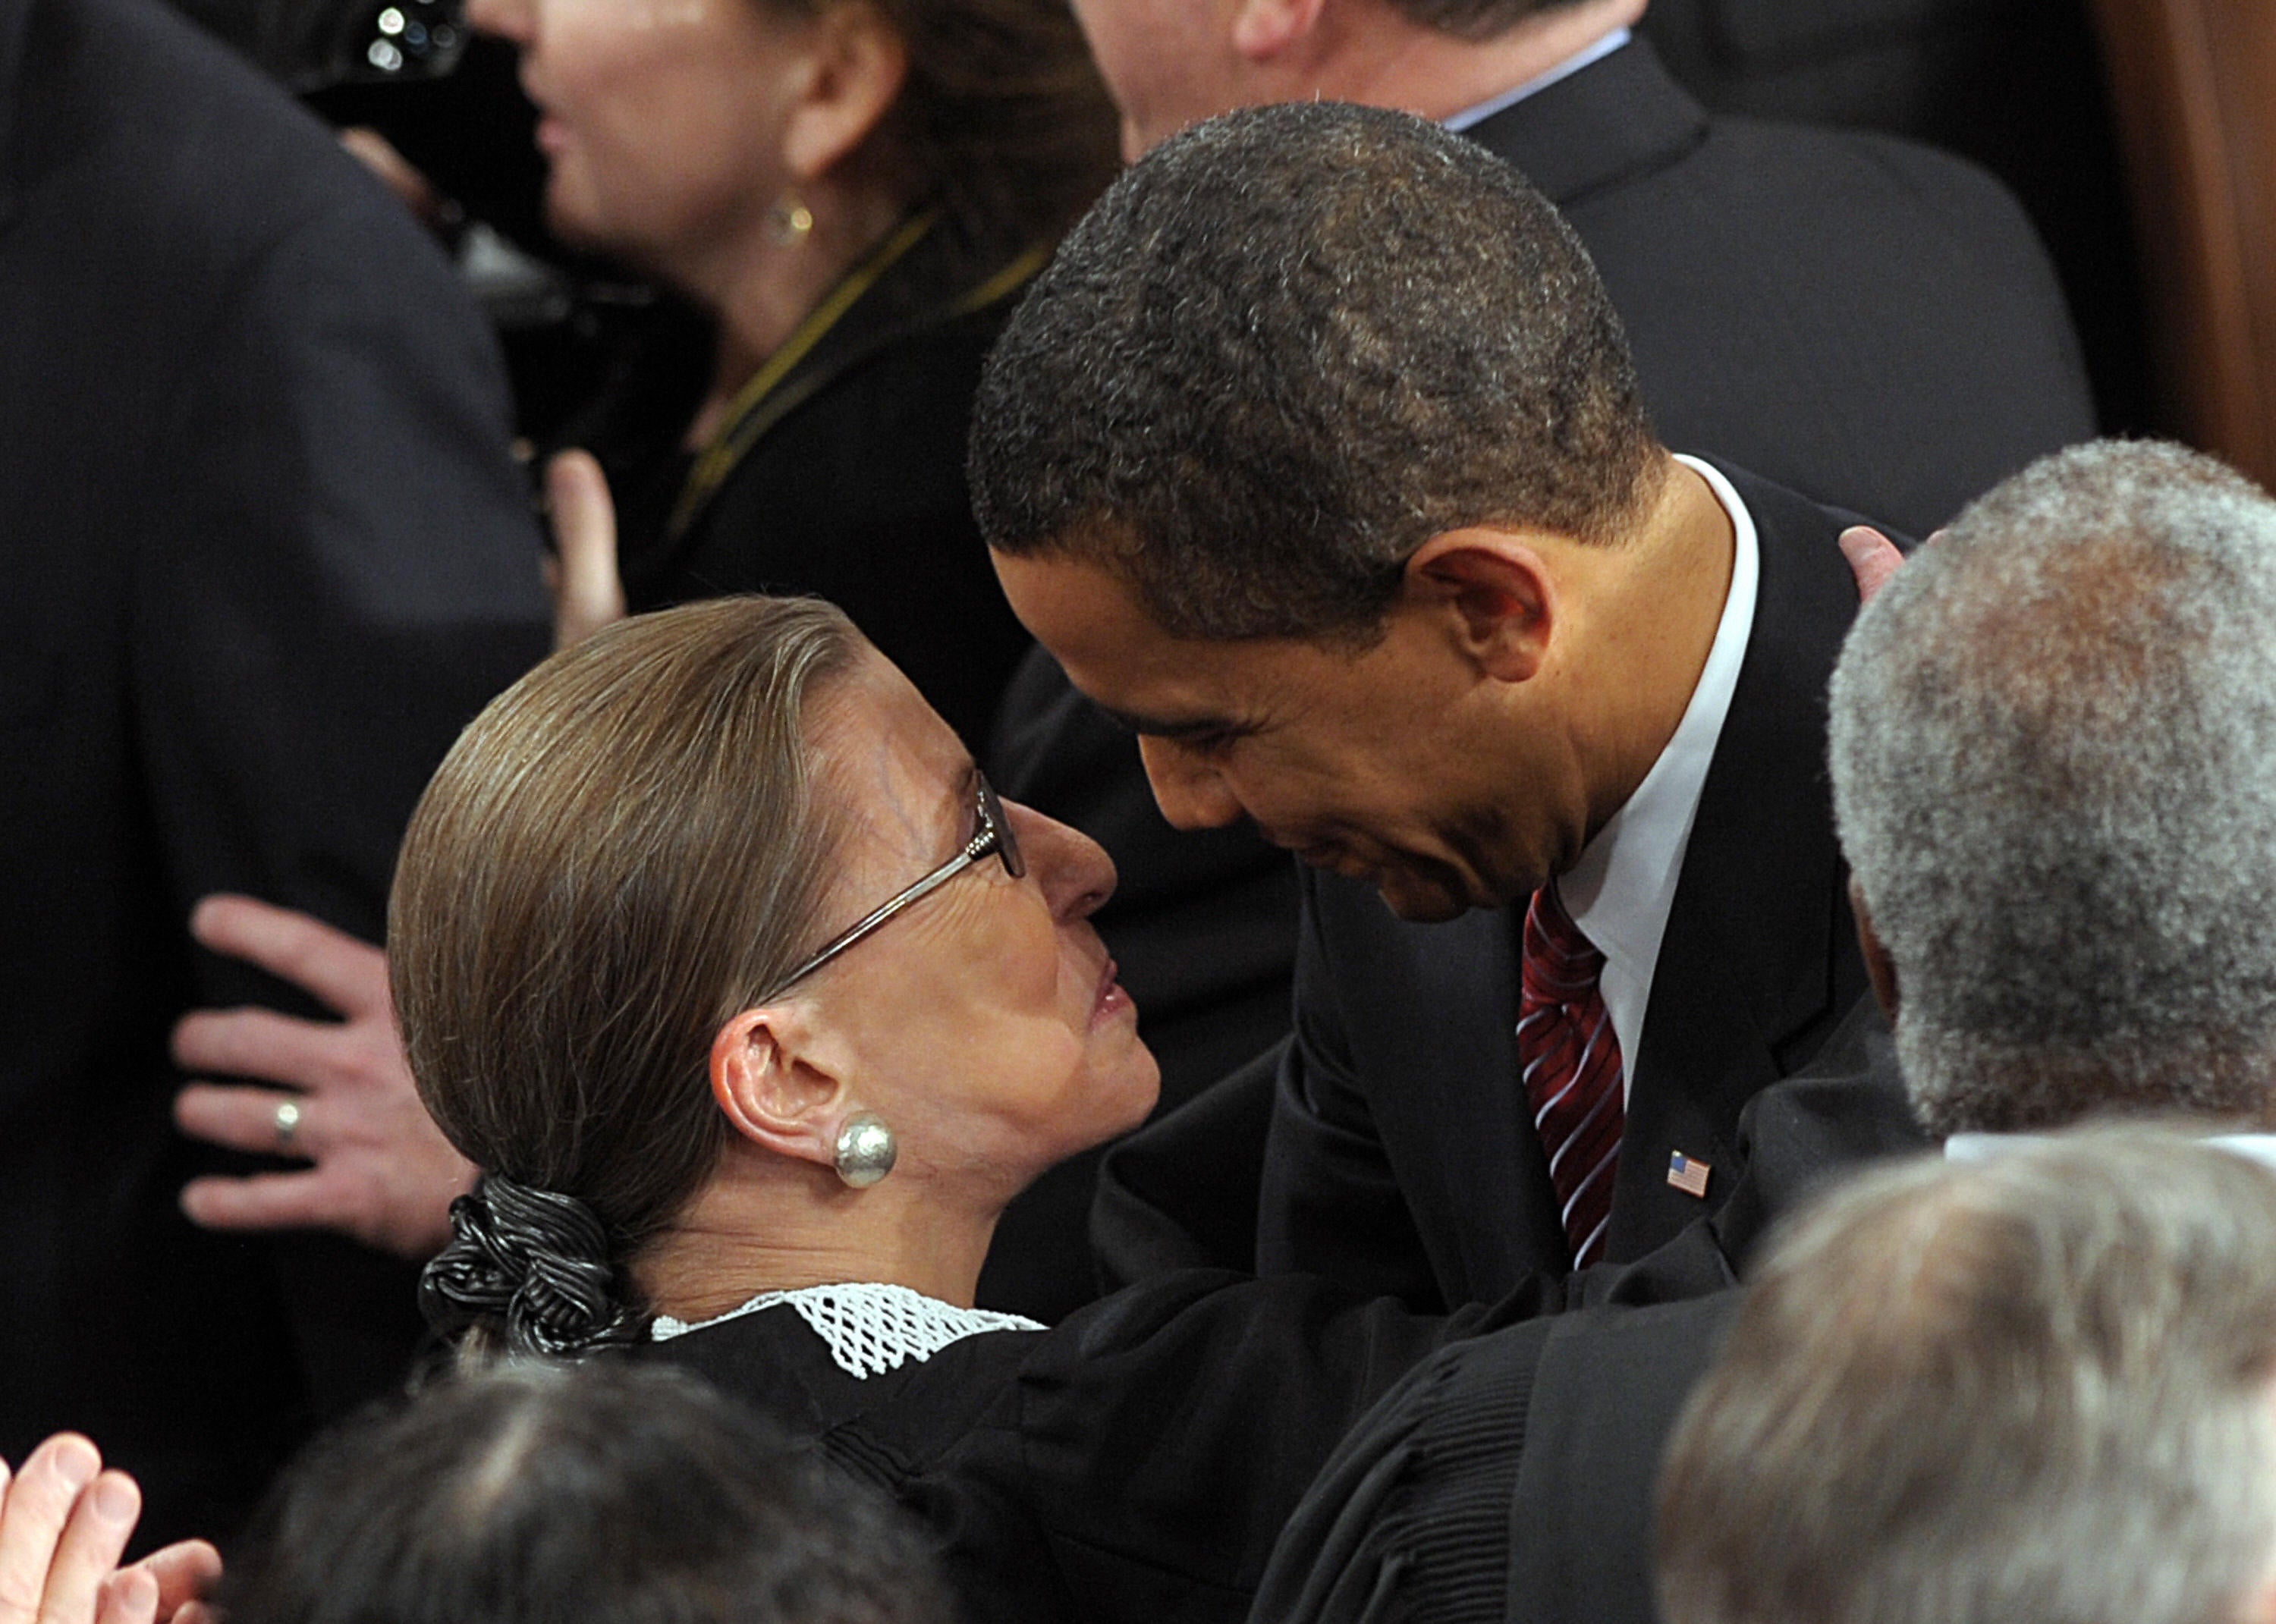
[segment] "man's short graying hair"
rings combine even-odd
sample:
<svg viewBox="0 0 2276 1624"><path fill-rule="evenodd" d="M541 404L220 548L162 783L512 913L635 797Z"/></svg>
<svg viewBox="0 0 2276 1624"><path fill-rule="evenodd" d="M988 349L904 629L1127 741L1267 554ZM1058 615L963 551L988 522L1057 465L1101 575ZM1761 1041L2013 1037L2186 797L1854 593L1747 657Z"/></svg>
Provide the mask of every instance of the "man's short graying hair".
<svg viewBox="0 0 2276 1624"><path fill-rule="evenodd" d="M984 371L975 404L970 482L982 533L1003 553L1077 556L1115 570L1171 634L1216 639L1366 636L1382 623L1407 557L1434 535L1475 524L1525 525L1590 541L1615 541L1650 496L1662 467L1618 319L1583 247L1559 215L1506 163L1432 124L1387 110L1302 102L1247 110L1212 119L1162 145L1127 173L1071 233L1013 317Z"/></svg>
<svg viewBox="0 0 2276 1624"><path fill-rule="evenodd" d="M2260 1115L2276 1082L2276 502L2219 462L2174 445L2098 442L2044 459L1984 497L1902 570L1856 621L1832 680L1831 760L1839 831L1872 924L1897 968L1899 1058L1922 1123L1937 1134L2045 1127L2110 1109Z"/></svg>
<svg viewBox="0 0 2276 1624"><path fill-rule="evenodd" d="M1672 1441L1659 1489L1658 1583L1669 1624L2233 1624L2276 1570L2276 1175L2233 1152L2143 1130L2099 1128L1969 1167L1929 1159L1857 1178L1780 1236L1758 1272L1717 1366L1693 1396Z"/></svg>

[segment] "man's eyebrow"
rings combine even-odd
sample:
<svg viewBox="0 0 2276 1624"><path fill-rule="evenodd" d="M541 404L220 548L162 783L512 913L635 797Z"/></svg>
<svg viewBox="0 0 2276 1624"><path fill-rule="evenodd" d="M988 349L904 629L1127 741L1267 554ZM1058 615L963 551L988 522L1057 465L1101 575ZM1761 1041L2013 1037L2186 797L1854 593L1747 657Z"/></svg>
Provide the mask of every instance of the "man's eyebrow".
<svg viewBox="0 0 2276 1624"><path fill-rule="evenodd" d="M1220 717L1202 717L1174 719L1149 717L1101 705L1097 707L1118 726L1138 735L1174 740L1241 734L1254 731L1253 725Z"/></svg>

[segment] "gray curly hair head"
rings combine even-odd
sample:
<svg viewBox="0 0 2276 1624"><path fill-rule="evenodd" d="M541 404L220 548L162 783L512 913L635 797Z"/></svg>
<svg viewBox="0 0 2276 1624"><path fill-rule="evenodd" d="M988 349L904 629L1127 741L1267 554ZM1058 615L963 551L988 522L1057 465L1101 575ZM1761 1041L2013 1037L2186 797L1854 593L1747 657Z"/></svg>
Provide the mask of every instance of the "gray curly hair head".
<svg viewBox="0 0 2276 1624"><path fill-rule="evenodd" d="M1895 963L1900 991L1898 1052L1923 1124L1937 1134L2044 1128L2107 1110L2263 1116L2276 1077L2276 920L2265 892L2276 871L2276 501L2220 463L2174 445L2104 441L2046 458L1992 490L1907 565L1856 622L1832 679L1831 754L1837 823L1873 928Z"/></svg>

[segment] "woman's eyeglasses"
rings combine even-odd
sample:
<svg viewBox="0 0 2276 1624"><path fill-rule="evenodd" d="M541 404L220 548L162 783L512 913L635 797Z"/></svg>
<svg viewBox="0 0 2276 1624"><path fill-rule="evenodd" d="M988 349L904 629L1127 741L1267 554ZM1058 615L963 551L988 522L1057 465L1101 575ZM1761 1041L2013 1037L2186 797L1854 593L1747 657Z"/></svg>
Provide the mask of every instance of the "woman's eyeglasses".
<svg viewBox="0 0 2276 1624"><path fill-rule="evenodd" d="M832 939L789 974L766 998L773 998L811 975L881 928L884 923L986 856L994 854L1014 880L1024 876L1026 866L1012 827L992 787L975 768L974 775L977 816L975 831L957 854L897 894Z"/></svg>

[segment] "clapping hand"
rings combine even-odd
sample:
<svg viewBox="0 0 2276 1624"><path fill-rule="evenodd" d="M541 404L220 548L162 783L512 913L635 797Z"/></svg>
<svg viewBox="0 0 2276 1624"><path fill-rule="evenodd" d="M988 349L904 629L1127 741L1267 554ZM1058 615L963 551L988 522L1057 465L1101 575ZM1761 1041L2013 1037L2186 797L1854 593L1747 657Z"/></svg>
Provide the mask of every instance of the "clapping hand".
<svg viewBox="0 0 2276 1624"><path fill-rule="evenodd" d="M566 648L627 614L618 567L616 523L612 501L602 467L589 453L574 450L558 453L546 465L546 500L554 534L555 550L545 560L547 582L555 598L556 649Z"/></svg>
<svg viewBox="0 0 2276 1624"><path fill-rule="evenodd" d="M33 1452L12 1476L0 1462L0 1624L212 1624L215 1615L202 1601L220 1578L223 1564L214 1547L200 1540L172 1544L126 1568L117 1566L140 1513L141 1497L134 1480L121 1471L102 1469L99 1451L84 1437L67 1433L52 1437Z"/></svg>

